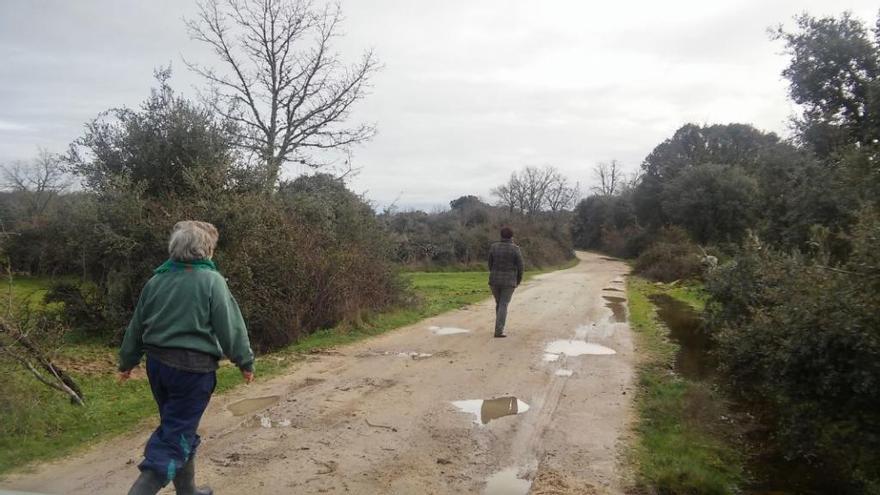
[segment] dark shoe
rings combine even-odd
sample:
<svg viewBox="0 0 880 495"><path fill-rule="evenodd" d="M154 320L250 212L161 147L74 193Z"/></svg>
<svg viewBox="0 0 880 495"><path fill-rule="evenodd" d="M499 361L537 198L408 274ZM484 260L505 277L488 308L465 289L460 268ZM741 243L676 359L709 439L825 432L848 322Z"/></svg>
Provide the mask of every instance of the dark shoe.
<svg viewBox="0 0 880 495"><path fill-rule="evenodd" d="M193 456L177 473L173 481L174 486L176 490L177 495L213 495L213 490L208 486L196 488L194 479L195 477L195 471L194 466L195 460Z"/></svg>
<svg viewBox="0 0 880 495"><path fill-rule="evenodd" d="M494 337L497 338L506 338L507 336L507 335L502 333L500 334L495 334Z"/></svg>
<svg viewBox="0 0 880 495"><path fill-rule="evenodd" d="M163 482L156 473L146 468L145 470L141 471L140 475L129 490L128 495L156 495L164 486Z"/></svg>

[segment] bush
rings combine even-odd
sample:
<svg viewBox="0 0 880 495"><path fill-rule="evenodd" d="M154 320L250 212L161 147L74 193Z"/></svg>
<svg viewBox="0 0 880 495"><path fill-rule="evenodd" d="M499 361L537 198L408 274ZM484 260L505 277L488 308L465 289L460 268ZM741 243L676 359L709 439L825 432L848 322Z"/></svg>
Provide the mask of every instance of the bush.
<svg viewBox="0 0 880 495"><path fill-rule="evenodd" d="M678 227L666 227L659 232L655 241L637 258L634 268L635 272L651 280L666 282L697 277L702 274L701 253L697 245L692 242L685 231Z"/></svg>
<svg viewBox="0 0 880 495"><path fill-rule="evenodd" d="M789 456L822 466L837 478L841 493L880 493L880 438L876 429L880 421L880 259L877 248L880 243L880 214L864 210L852 237L853 255L846 265L835 267L824 265L829 255L819 252L810 256L782 254L752 242L735 261L712 274L707 287L714 301L710 306L711 316L719 330L716 335L718 356L722 369L738 393L767 406L774 413L778 439Z"/></svg>

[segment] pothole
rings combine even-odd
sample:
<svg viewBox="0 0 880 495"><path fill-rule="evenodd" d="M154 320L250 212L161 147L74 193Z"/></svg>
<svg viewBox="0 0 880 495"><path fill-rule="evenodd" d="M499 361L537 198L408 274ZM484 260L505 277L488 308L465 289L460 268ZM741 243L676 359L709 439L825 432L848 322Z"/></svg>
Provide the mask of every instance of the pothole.
<svg viewBox="0 0 880 495"><path fill-rule="evenodd" d="M428 329L436 335L449 335L465 333L470 333L470 330L454 327L446 327L432 326Z"/></svg>
<svg viewBox="0 0 880 495"><path fill-rule="evenodd" d="M556 340L547 344L544 350L544 361L553 361L558 360L561 355L571 356L572 357L584 355L611 355L616 354L616 351L610 348L596 344L585 342L581 340ZM556 358L550 358L549 355L554 355Z"/></svg>
<svg viewBox="0 0 880 495"><path fill-rule="evenodd" d="M559 369L555 371L554 375L557 376L567 377L572 376L573 372L573 370L567 369Z"/></svg>
<svg viewBox="0 0 880 495"><path fill-rule="evenodd" d="M623 292L623 290L621 289L616 288L612 287L607 287L603 289L604 291L615 292Z"/></svg>
<svg viewBox="0 0 880 495"><path fill-rule="evenodd" d="M492 420L511 415L521 414L529 410L529 405L515 397L503 397L499 398L484 400L470 400L454 401L451 403L461 411L475 416L474 422L478 424L487 424Z"/></svg>
<svg viewBox="0 0 880 495"><path fill-rule="evenodd" d="M624 304L626 300L625 298L612 296L602 296L606 301L605 306L612 310L612 321L619 323L623 323L627 321L626 310Z"/></svg>
<svg viewBox="0 0 880 495"><path fill-rule="evenodd" d="M486 487L483 492L484 495L523 495L527 494L531 486L532 482L526 479L522 479L517 476L518 468L512 467L498 472L487 479Z"/></svg>
<svg viewBox="0 0 880 495"><path fill-rule="evenodd" d="M234 416L240 416L255 412L270 406L278 402L280 399L280 395L272 395L263 397L244 399L228 405L227 408Z"/></svg>

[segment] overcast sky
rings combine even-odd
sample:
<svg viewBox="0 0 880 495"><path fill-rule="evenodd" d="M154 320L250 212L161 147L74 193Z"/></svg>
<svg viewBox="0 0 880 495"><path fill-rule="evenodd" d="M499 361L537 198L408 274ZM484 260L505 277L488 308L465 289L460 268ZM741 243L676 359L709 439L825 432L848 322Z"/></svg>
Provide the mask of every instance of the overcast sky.
<svg viewBox="0 0 880 495"><path fill-rule="evenodd" d="M380 132L373 140L355 149L354 162L362 170L350 184L381 206L394 201L403 208L440 206L465 193L491 200L489 189L505 181L512 171L528 165L552 165L589 188L595 163L616 158L633 171L651 149L685 123L748 123L787 136L787 118L793 113L780 72L787 64L781 43L769 41L766 28L782 23L791 25L792 16L805 11L818 16L850 10L872 25L877 13L877 2L865 0L621 1L600 3L582 0L342 0L345 36L335 45L345 56L354 57L372 47L385 68L374 77L371 95L356 108L354 120L375 122ZM186 0L0 0L0 163L34 156L38 146L60 152L82 132L83 123L110 107L136 106L148 95L153 68L171 63L175 70L172 85L189 96L201 82L184 68L181 57L213 65L211 53L188 37L181 18L192 15L194 6Z"/></svg>

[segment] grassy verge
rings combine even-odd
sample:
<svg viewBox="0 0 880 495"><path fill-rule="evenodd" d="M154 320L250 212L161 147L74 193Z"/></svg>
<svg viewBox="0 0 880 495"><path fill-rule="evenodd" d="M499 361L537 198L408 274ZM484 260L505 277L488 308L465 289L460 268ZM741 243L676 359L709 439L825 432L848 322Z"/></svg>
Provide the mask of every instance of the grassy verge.
<svg viewBox="0 0 880 495"><path fill-rule="evenodd" d="M16 368L0 368L0 382L5 384L0 401L0 474L33 461L50 459L66 454L91 443L132 429L145 420L154 421L155 409L146 379L133 379L121 385L116 383L114 369L116 349L97 343L76 343L63 349L60 359L79 383L86 397L86 407L73 407L59 394L39 384ZM491 297L485 272L418 272L404 274L420 301L417 305L376 315L357 326L349 326L322 330L282 350L258 357L256 365L259 380L280 374L309 350L347 344L419 321L426 318ZM238 370L231 366L222 366L218 371L217 393L228 391L242 382ZM46 287L36 280L29 280L19 291L30 295ZM555 269L567 268L577 263L573 262ZM543 272L527 272L529 278Z"/></svg>
<svg viewBox="0 0 880 495"><path fill-rule="evenodd" d="M682 300L697 308L703 308L703 298L699 289L692 286L679 287L659 286L637 277L628 277L628 299L631 326L634 331L641 360L638 370L639 391L636 400L639 417L636 429L637 439L632 451L632 457L637 469L637 484L640 492L674 494L720 494L735 493L743 480L743 460L726 437L724 400L707 384L686 380L672 372L672 365L678 346L667 338L667 329L656 319L655 308L648 298L653 293L666 293Z"/></svg>

